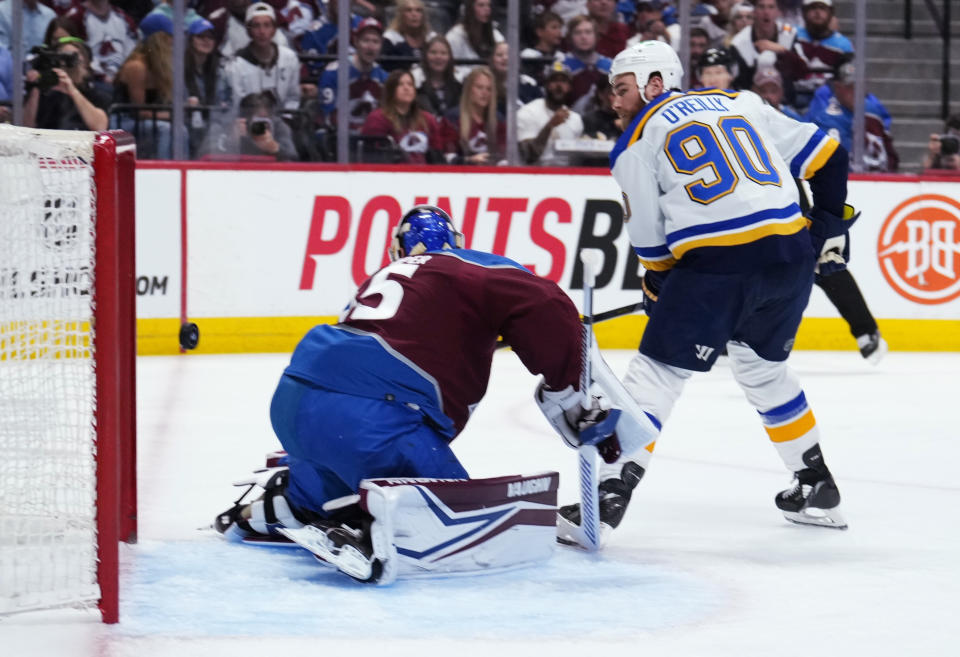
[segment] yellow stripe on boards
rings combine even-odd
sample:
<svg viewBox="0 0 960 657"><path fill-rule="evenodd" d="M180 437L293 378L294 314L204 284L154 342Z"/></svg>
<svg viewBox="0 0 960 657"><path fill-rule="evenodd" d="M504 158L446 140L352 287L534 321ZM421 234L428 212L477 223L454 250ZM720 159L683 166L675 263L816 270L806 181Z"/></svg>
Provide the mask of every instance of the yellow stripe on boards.
<svg viewBox="0 0 960 657"><path fill-rule="evenodd" d="M221 353L291 353L304 334L315 325L336 322L336 316L316 316L318 317L216 318L191 317L200 329L200 342L197 349L190 353L210 354ZM960 351L960 320L878 319L880 330L892 351ZM849 351L859 358L858 348L846 322L839 318L806 318L801 322L794 349ZM179 354L178 336L180 319L138 319L138 355ZM595 324L594 331L600 347L606 349L637 349L647 321L646 315L639 313ZM640 301L641 294L638 289L635 300Z"/></svg>
<svg viewBox="0 0 960 657"><path fill-rule="evenodd" d="M764 427L772 442L780 443L794 440L804 435L814 428L816 423L812 410L808 409L806 413L796 420L786 425L775 427Z"/></svg>

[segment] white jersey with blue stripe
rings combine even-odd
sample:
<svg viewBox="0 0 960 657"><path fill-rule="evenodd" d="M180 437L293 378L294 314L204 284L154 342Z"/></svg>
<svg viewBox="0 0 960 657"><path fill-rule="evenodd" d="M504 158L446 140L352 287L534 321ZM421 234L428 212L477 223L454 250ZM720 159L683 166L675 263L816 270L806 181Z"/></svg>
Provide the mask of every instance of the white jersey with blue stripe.
<svg viewBox="0 0 960 657"><path fill-rule="evenodd" d="M661 271L669 269L686 254L704 247L723 247L695 253L713 258L758 248L770 249L775 240L756 244L765 237L795 235L807 227L799 206L797 188L792 178L809 178L822 166L839 144L812 124L798 122L776 111L754 93L706 89L686 92L666 92L643 109L620 138L610 156L611 170L624 194L626 224L632 245L646 268Z"/></svg>

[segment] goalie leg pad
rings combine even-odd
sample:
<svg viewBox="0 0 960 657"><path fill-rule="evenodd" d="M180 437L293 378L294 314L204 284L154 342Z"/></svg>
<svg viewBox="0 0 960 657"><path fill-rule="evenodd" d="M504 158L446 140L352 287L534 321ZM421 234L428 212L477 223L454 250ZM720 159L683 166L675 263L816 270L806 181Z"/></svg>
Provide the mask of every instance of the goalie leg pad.
<svg viewBox="0 0 960 657"><path fill-rule="evenodd" d="M403 478L366 480L361 483L361 505L373 518L370 534L374 557L383 567L379 582L386 585L399 577L490 572L542 562L554 554L556 501L559 477L555 471L537 475L496 477L488 479L462 480L415 479Z"/></svg>

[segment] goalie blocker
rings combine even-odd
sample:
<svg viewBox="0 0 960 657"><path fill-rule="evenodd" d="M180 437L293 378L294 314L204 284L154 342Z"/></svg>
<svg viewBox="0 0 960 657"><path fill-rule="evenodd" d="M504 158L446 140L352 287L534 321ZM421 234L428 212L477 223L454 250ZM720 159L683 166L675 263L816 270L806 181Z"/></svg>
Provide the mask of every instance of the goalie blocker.
<svg viewBox="0 0 960 657"><path fill-rule="evenodd" d="M298 522L270 528L313 553L320 560L361 581L389 584L399 578L439 575L488 573L535 564L547 560L555 548L555 524L559 475L554 471L535 475L521 475L469 480L448 480L405 478L374 479L361 482L359 494L331 501L325 508L337 519L348 518L342 523L319 521L303 525ZM254 536L250 542L260 542Z"/></svg>

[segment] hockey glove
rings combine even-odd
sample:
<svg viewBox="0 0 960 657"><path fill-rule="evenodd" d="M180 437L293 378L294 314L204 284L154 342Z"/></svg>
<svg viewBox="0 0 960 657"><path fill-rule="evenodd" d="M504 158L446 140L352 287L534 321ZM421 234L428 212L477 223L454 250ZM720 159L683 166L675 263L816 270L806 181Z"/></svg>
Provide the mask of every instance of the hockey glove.
<svg viewBox="0 0 960 657"><path fill-rule="evenodd" d="M660 271L646 270L642 279L643 303L643 310L649 316L658 300L661 288L669 271Z"/></svg>
<svg viewBox="0 0 960 657"><path fill-rule="evenodd" d="M606 399L599 395L591 395L591 406L587 410L581 405L582 394L571 386L557 391L550 389L542 379L535 392L535 399L543 414L568 446L575 449L581 445L581 432L602 422L609 414L609 404Z"/></svg>
<svg viewBox="0 0 960 657"><path fill-rule="evenodd" d="M835 245L831 247L826 244L829 239L845 235L861 215L852 206L844 204L842 216L837 216L827 211L817 207L812 207L808 215L809 225L812 244L819 258L825 251L833 249Z"/></svg>
<svg viewBox="0 0 960 657"><path fill-rule="evenodd" d="M815 268L815 273L821 277L828 277L842 270L846 269L849 256L849 236L845 234L840 236L829 238L825 241L818 256Z"/></svg>

